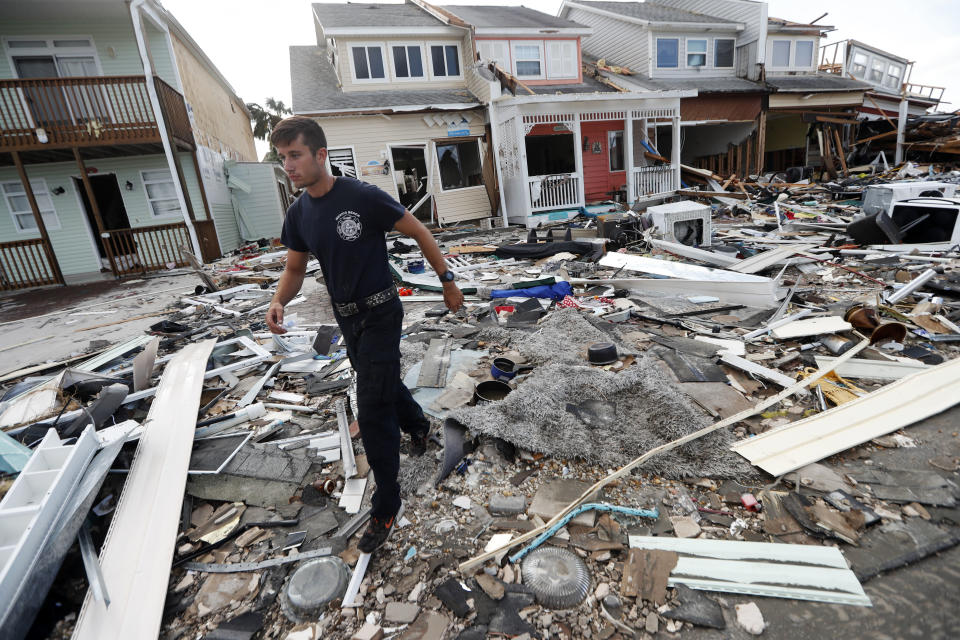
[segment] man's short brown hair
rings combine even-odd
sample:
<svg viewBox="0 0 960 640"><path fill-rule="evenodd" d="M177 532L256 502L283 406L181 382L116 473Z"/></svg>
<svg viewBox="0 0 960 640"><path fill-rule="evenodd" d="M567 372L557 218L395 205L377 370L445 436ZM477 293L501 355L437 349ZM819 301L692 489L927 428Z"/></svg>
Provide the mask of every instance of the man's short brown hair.
<svg viewBox="0 0 960 640"><path fill-rule="evenodd" d="M303 144L308 147L313 155L321 148L326 148L327 144L324 131L318 123L311 118L300 116L292 116L280 121L273 129L270 139L272 146L291 144L301 137Z"/></svg>

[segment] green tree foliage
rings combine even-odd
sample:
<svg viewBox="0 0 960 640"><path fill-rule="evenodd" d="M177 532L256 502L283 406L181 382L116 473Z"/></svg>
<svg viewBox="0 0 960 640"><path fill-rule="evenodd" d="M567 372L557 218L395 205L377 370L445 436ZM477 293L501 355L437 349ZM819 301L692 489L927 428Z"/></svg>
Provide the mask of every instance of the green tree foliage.
<svg viewBox="0 0 960 640"><path fill-rule="evenodd" d="M292 114L292 110L287 107L283 102L272 98L266 98L265 103L266 108L256 103L247 103L247 107L251 114L251 121L253 125L253 136L261 140L269 140L273 128L286 116ZM272 161L277 163L278 159L275 147L271 143L269 152L264 156L263 161L267 162Z"/></svg>

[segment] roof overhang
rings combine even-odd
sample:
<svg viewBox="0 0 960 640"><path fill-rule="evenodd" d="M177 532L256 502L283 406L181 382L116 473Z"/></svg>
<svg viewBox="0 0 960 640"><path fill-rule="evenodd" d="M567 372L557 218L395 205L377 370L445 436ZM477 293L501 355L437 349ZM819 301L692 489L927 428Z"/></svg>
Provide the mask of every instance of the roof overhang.
<svg viewBox="0 0 960 640"><path fill-rule="evenodd" d="M664 22L652 21L625 15L570 1L564 0L560 13L570 7L596 14L620 20L626 22L663 30L673 30L677 31L692 30L712 30L741 31L745 29L745 25L741 23L726 22L720 23L705 22L701 23L685 22Z"/></svg>
<svg viewBox="0 0 960 640"><path fill-rule="evenodd" d="M434 36L447 35L462 36L466 28L451 26L439 26L379 27L352 26L348 27L323 27L323 33L327 36L355 36L359 37L376 36Z"/></svg>
<svg viewBox="0 0 960 640"><path fill-rule="evenodd" d="M697 97L697 90L669 90L667 91L656 91L598 94L600 93L543 94L510 96L496 98L493 102L499 105L506 106L545 103L562 103L608 101L626 102L631 101L639 101L651 99L677 99Z"/></svg>
<svg viewBox="0 0 960 640"><path fill-rule="evenodd" d="M855 46L883 56L892 60L900 62L906 65L912 64L914 62L896 55L889 52L867 44L857 40L851 39L846 41L849 55L849 46Z"/></svg>
<svg viewBox="0 0 960 640"><path fill-rule="evenodd" d="M494 37L497 36L528 36L532 37L555 36L588 36L593 34L593 29L588 27L576 28L568 27L564 28L552 27L476 27L473 32L478 36Z"/></svg>
<svg viewBox="0 0 960 640"><path fill-rule="evenodd" d="M384 115L410 113L472 110L485 108L485 105L476 103L450 103L448 104L420 105L395 105L388 107L361 107L350 109L339 108L320 110L311 109L301 110L295 110L295 115L304 116L325 116L350 115Z"/></svg>

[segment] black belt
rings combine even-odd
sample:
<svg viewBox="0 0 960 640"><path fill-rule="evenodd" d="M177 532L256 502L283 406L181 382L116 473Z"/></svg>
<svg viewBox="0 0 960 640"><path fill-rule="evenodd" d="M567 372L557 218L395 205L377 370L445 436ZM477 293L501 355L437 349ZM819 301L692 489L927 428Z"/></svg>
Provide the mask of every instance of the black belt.
<svg viewBox="0 0 960 640"><path fill-rule="evenodd" d="M333 303L335 310L342 316L349 316L357 314L361 311L370 309L398 297L398 293L395 287L392 286L384 290L373 294L355 302L339 303Z"/></svg>

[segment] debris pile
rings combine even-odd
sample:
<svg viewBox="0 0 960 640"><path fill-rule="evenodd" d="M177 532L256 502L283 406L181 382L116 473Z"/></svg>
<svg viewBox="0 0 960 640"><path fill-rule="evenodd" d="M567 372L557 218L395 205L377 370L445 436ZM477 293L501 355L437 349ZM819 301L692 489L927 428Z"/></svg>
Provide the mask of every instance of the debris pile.
<svg viewBox="0 0 960 640"><path fill-rule="evenodd" d="M54 637L280 638L626 638L679 633L697 626L763 635L794 623L771 604L780 599L866 606L885 595L869 586L883 574L960 543L956 410L960 337L960 205L945 191L960 181L957 172L873 166L832 183L777 176L720 179L696 169L703 188L640 210L584 215L551 230L460 229L436 234L468 302L456 315L444 308L439 283L410 240L387 237L391 263L407 313L401 346L404 380L435 426L426 455L412 458L406 439L400 448L404 510L389 541L371 557L356 550L374 485L353 419L356 393L342 338L329 313L317 262L286 316L287 334L268 333L262 318L284 264L284 251L254 245L205 268L196 291L169 294L169 306L147 331L98 345L85 356L19 367L2 375L0 455L4 477L0 507L0 624L16 638L32 632ZM878 199L865 197L887 183L896 189Z"/></svg>

